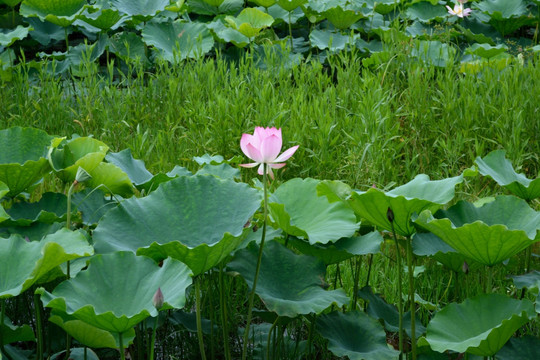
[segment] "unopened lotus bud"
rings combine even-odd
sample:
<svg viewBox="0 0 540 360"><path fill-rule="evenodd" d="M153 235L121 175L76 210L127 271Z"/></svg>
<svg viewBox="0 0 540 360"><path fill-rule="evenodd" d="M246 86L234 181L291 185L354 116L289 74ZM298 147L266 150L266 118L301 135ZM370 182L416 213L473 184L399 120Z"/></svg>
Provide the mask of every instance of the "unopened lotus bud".
<svg viewBox="0 0 540 360"><path fill-rule="evenodd" d="M163 305L164 301L164 297L162 292L160 288L158 288L158 289L156 292L153 297L153 304L155 308L159 310Z"/></svg>
<svg viewBox="0 0 540 360"><path fill-rule="evenodd" d="M390 223L393 223L394 219L394 214L391 208L389 207L387 211L387 218Z"/></svg>
<svg viewBox="0 0 540 360"><path fill-rule="evenodd" d="M469 266L467 262L465 260L462 266L462 269L463 273L468 274L469 272Z"/></svg>

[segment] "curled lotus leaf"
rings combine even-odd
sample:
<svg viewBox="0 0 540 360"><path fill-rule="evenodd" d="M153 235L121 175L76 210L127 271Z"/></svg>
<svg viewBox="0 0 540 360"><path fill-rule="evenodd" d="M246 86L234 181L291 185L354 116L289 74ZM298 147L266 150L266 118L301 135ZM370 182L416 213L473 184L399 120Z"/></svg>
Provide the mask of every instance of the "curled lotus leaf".
<svg viewBox="0 0 540 360"><path fill-rule="evenodd" d="M192 283L191 272L186 265L172 258L164 260L161 267L149 257L137 256L131 252L117 252L112 254L98 255L91 258L87 270L79 272L75 277L61 283L51 293L42 288L37 290L45 306L69 315L99 329L117 333L125 333L149 316L158 316L158 310L154 307L152 298L159 287L162 291L164 298L163 310L183 307L186 301L185 290Z"/></svg>
<svg viewBox="0 0 540 360"><path fill-rule="evenodd" d="M47 160L47 152L53 138L45 132L41 130L30 128L13 127L8 129L0 130L0 181L6 184L9 189L7 196L14 196L25 190L32 185L41 179L44 174L50 171L50 166Z"/></svg>
<svg viewBox="0 0 540 360"><path fill-rule="evenodd" d="M346 237L352 237L359 227L353 210L345 202L339 201L330 202L327 196L317 196L318 179L307 179L293 179L279 186L270 198L269 211L273 221L284 231L289 234L308 240L310 244L320 243L325 244Z"/></svg>
<svg viewBox="0 0 540 360"><path fill-rule="evenodd" d="M50 271L55 269L64 262L85 256L93 255L93 249L88 243L84 235L79 232L74 232L63 228L53 234L45 236L41 241L28 242L19 235L14 235L0 241L0 299L16 296L28 289L31 285L38 283L40 279L45 277Z"/></svg>
<svg viewBox="0 0 540 360"><path fill-rule="evenodd" d="M273 17L265 13L258 9L252 8L247 8L241 11L237 17L228 16L224 19L230 26L238 31L243 35L249 38L255 37L263 28L271 26L274 21Z"/></svg>
<svg viewBox="0 0 540 360"><path fill-rule="evenodd" d="M492 356L500 350L513 334L518 329L536 316L532 302L528 300L518 300L499 294L484 294L468 299L459 304L453 303L447 306L435 315L428 325L426 339L432 349L439 352L450 350L462 353L467 352L471 354L482 356Z"/></svg>
<svg viewBox="0 0 540 360"><path fill-rule="evenodd" d="M20 15L27 17L38 17L43 21L48 21L59 26L66 27L72 24L76 20L77 16L83 9L83 7L88 3L84 0L25 0L21 3L20 10Z"/></svg>
<svg viewBox="0 0 540 360"><path fill-rule="evenodd" d="M217 264L239 245L250 230L244 226L260 206L261 197L257 191L244 184L209 176L181 176L160 185L158 189L143 198L132 198L124 201L102 217L93 233L94 244L98 253L104 253L127 250L152 257L157 261L170 256L184 262L197 274L206 271Z"/></svg>
<svg viewBox="0 0 540 360"><path fill-rule="evenodd" d="M416 230L411 219L415 214L419 214L425 210L435 211L454 198L455 186L463 181L463 176L431 181L427 175L420 174L407 184L398 187L388 192L384 192L380 190L373 188L365 192L353 192L351 195L350 203L356 214L370 223L383 229L388 231L392 231L392 225L387 217L387 213L389 208L394 212L394 219L393 223L396 233L403 236L410 236L414 234Z"/></svg>
<svg viewBox="0 0 540 360"><path fill-rule="evenodd" d="M361 360L365 359L380 360L385 360L398 359L399 352L389 348L386 342L386 334L380 323L375 319L370 317L365 313L357 311L353 311L348 313L334 312L320 316L317 320L317 331L325 338L329 341L329 350L337 356L346 356L352 360Z"/></svg>
<svg viewBox="0 0 540 360"><path fill-rule="evenodd" d="M517 196L526 200L531 200L540 197L540 178L533 179L528 179L524 174L516 173L510 161L506 159L504 150L497 150L490 153L483 158L477 157L475 161L478 167L478 170L482 175L490 177L500 185L506 188Z"/></svg>
<svg viewBox="0 0 540 360"><path fill-rule="evenodd" d="M350 301L342 289L328 291L323 289L327 285L324 280L326 270L323 262L309 256L296 254L275 241L270 241L264 247L256 291L268 309L282 316L293 318L301 314L320 313L333 304L340 306ZM227 267L239 273L246 281L248 285L252 288L259 248L256 244L252 243L249 247L236 252L234 257Z"/></svg>
<svg viewBox="0 0 540 360"><path fill-rule="evenodd" d="M529 207L525 201L513 196L499 196L493 201L478 207L462 200L447 210L441 210L433 216L430 211L425 211L415 220L416 224L436 235L460 253L484 265L491 266L501 262L523 250L536 241L538 231L540 227L540 214Z"/></svg>

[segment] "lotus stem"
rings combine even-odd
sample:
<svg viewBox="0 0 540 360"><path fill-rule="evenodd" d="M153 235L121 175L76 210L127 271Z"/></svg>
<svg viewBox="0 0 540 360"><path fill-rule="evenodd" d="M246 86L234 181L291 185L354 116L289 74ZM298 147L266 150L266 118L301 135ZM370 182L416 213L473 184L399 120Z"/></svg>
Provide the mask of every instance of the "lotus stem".
<svg viewBox="0 0 540 360"><path fill-rule="evenodd" d="M157 328L158 323L159 319L159 311L158 314L156 317L153 327L150 346L150 351L149 358L150 360L154 360L155 347L155 343Z"/></svg>
<svg viewBox="0 0 540 360"><path fill-rule="evenodd" d="M219 284L220 300L220 304L222 323L223 341L225 356L225 360L230 360L231 358L229 345L228 324L228 319L226 303L225 290L223 274L224 269L223 268L223 263L222 263L219 274Z"/></svg>
<svg viewBox="0 0 540 360"><path fill-rule="evenodd" d="M488 266L487 269L487 283L485 291L488 295L489 294L492 292L492 286L493 270L492 266Z"/></svg>
<svg viewBox="0 0 540 360"><path fill-rule="evenodd" d="M361 256L359 259L356 259L354 278L353 293L353 301L351 305L351 310L355 310L357 306L357 302L358 294L357 296L359 285L359 279L360 269L362 261L362 260Z"/></svg>
<svg viewBox="0 0 540 360"><path fill-rule="evenodd" d="M121 360L125 360L124 346L123 343L123 334L120 332L118 333L119 337L119 346L120 356Z"/></svg>
<svg viewBox="0 0 540 360"><path fill-rule="evenodd" d="M414 276L412 262L413 258L412 247L412 239L408 236L406 249L407 255L408 276L409 282L409 298L411 317L411 340L412 360L416 360L416 345L415 322L415 317L416 309L414 296L415 292Z"/></svg>
<svg viewBox="0 0 540 360"><path fill-rule="evenodd" d="M261 240L254 279L249 299L248 310L248 315L244 334L244 338L242 356L242 360L246 360L247 356L247 348L249 336L249 330L250 324L252 317L252 311L258 277L262 260L263 250L265 240L266 232L268 211L267 200L268 196L267 195L268 190L267 179L267 166L268 166L265 162L263 165L263 186L264 190L263 209L263 227Z"/></svg>
<svg viewBox="0 0 540 360"><path fill-rule="evenodd" d="M41 311L41 307L39 299L39 295L34 293L34 304L36 320L37 345L37 351L36 360L43 360L43 336ZM66 358L69 358L69 354L67 354ZM2 323L3 325L3 318Z"/></svg>
<svg viewBox="0 0 540 360"><path fill-rule="evenodd" d="M206 360L206 356L205 352L203 335L202 330L201 307L201 295L200 283L201 279L200 277L195 281L196 287L195 291L196 293L196 315L197 333L201 358L204 360Z"/></svg>
<svg viewBox="0 0 540 360"><path fill-rule="evenodd" d="M279 316L277 316L269 331L267 339L267 350L266 359L269 360L270 360L270 351L271 345L270 347L271 341L271 336L274 331L279 319Z"/></svg>
<svg viewBox="0 0 540 360"><path fill-rule="evenodd" d="M288 18L289 16L288 28L289 26L289 34L291 38L290 42L291 44L291 54L293 51L293 37L292 32L291 17L292 11L289 11Z"/></svg>
<svg viewBox="0 0 540 360"><path fill-rule="evenodd" d="M4 324L5 312L5 299L0 299L0 354L6 354L4 347L3 340L3 332L2 328Z"/></svg>
<svg viewBox="0 0 540 360"><path fill-rule="evenodd" d="M398 301L399 323L399 328L398 332L399 338L399 359L401 360L403 357L403 342L404 338L403 333L403 310L402 287L402 271L401 258L399 246L393 222L394 220L394 215L392 210L388 207L387 216L390 223L396 247L396 258L398 270Z"/></svg>

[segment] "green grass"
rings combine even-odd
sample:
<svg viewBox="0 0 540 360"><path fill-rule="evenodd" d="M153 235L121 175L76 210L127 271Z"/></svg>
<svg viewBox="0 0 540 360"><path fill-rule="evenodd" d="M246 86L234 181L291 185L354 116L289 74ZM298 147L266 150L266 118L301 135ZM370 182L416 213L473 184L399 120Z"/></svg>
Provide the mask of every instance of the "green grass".
<svg viewBox="0 0 540 360"><path fill-rule="evenodd" d="M200 60L176 66L164 65L150 73L137 66L121 74L66 79L22 66L11 81L0 85L0 126L4 128L17 125L37 127L58 135L92 135L118 150L128 147L154 171L167 171L177 164L193 168L192 157L206 153L223 155L227 158L241 154L239 140L243 132L251 132L255 126L275 126L283 128L285 146L301 145L280 178L285 179L299 176L342 180L357 188L405 183L419 173L426 173L435 178L454 176L471 165L476 156L483 156L493 149L504 148L516 168L535 178L539 168L539 130L540 66L512 64L502 71L487 69L476 75L461 74L456 67L440 69L409 61L398 54L391 61L372 69L362 67L360 58L334 57L326 67L314 61L291 69L279 67L271 71L259 69L249 59L237 64L221 59Z"/></svg>

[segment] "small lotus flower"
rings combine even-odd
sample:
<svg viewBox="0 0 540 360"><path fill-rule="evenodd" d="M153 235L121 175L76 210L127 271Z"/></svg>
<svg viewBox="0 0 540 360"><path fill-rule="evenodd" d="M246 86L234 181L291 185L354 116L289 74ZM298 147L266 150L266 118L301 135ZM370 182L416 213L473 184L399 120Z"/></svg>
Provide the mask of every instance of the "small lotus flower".
<svg viewBox="0 0 540 360"><path fill-rule="evenodd" d="M389 207L388 206L387 213L387 218L390 223L393 223L394 219L394 214L391 208Z"/></svg>
<svg viewBox="0 0 540 360"><path fill-rule="evenodd" d="M240 142L240 146L244 154L249 158L256 162L245 164L240 164L240 166L250 168L259 165L258 174L263 175L264 164L267 164L267 174L274 178L272 169L278 169L286 166L283 162L289 159L295 152L299 148L299 144L288 149L279 155L282 145L282 138L281 129L271 128L256 127L253 134L243 134Z"/></svg>
<svg viewBox="0 0 540 360"><path fill-rule="evenodd" d="M158 288L158 289L154 295L152 301L153 299L153 304L155 308L159 310L163 305L164 301L164 297L162 292L160 288Z"/></svg>
<svg viewBox="0 0 540 360"><path fill-rule="evenodd" d="M472 11L470 8L463 8L463 4L468 1L464 0L458 0L459 4L455 4L455 5L453 9L451 7L447 5L446 8L448 9L448 13L459 17L462 18L469 16Z"/></svg>

